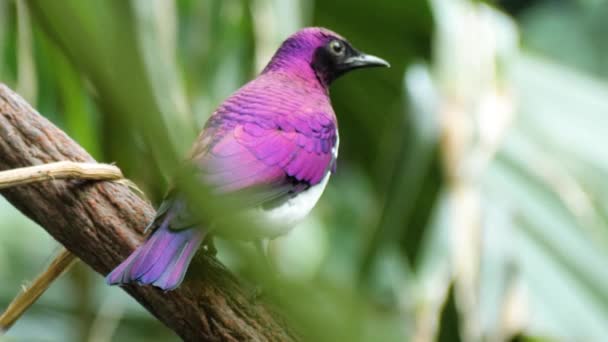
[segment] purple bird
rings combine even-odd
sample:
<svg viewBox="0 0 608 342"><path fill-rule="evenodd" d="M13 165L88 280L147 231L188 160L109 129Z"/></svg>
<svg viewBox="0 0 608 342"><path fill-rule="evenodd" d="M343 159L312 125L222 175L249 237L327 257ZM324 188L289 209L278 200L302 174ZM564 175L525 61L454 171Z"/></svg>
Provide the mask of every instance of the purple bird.
<svg viewBox="0 0 608 342"><path fill-rule="evenodd" d="M105 278L110 285L130 283L151 284L165 290L172 290L180 285L191 260L207 233L245 240L273 239L286 233L309 213L319 199L331 175L335 170L339 142L336 117L330 101L328 88L335 79L351 70L369 67L389 67L388 63L380 58L359 52L338 34L323 28L305 28L292 35L283 43L259 76L245 85L222 103L209 119L194 146L190 159L198 168L204 182L219 194L247 193L247 208L241 212L256 223L253 227L242 227L237 231L203 229L188 215L184 200L174 193L162 203L154 220L149 226L155 229L146 242L138 248Z"/></svg>

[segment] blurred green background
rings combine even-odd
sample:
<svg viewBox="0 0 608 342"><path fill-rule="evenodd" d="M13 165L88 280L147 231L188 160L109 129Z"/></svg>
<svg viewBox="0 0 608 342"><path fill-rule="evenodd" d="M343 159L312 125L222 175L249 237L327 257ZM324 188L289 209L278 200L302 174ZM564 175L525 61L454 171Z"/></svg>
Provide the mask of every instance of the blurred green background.
<svg viewBox="0 0 608 342"><path fill-rule="evenodd" d="M338 80L332 89L332 100L339 118L341 143L338 171L311 217L290 235L271 244L271 253L287 284L281 307L310 341L493 341L516 340L553 341L602 341L608 336L608 189L608 156L604 131L608 129L608 0L528 0L477 1L459 0L332 0L210 0L50 1L0 0L0 80L19 92L44 115L66 131L100 161L114 162L157 204L166 188L168 179L213 108L246 81L255 76L284 38L299 28L312 25L325 26L345 36L358 48L391 61L392 69L361 71ZM80 264L61 278L3 338L10 341L170 341L179 339L118 288L105 286L102 277ZM47 266L59 247L46 233L2 200L0 206L0 309L5 308L17 292ZM220 255L236 273L246 273L239 256L220 244Z"/></svg>

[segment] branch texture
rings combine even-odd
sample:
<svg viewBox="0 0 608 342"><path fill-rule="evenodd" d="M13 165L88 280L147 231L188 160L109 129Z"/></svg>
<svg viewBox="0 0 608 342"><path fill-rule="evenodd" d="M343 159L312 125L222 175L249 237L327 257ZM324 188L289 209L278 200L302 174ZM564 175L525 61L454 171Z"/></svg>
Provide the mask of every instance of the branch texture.
<svg viewBox="0 0 608 342"><path fill-rule="evenodd" d="M35 221L71 252L100 274L105 275L142 242L142 230L154 216L154 209L122 184L76 180L52 180L47 182L23 185L2 190L1 194L23 213ZM166 293L149 286L123 286L126 291L166 325L186 341L285 341L294 339L285 325L270 309L261 303L252 301L247 293L225 269L211 258L205 256L197 259L192 268L199 270L195 276L191 274L178 290ZM94 163L93 158L68 136L39 114L19 96L0 83L0 171L61 161L69 161Z"/></svg>

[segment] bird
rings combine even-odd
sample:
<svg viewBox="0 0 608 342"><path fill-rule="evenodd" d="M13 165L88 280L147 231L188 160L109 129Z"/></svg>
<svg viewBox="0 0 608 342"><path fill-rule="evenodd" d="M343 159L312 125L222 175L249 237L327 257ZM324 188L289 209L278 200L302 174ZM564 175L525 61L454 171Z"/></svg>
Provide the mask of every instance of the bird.
<svg viewBox="0 0 608 342"><path fill-rule="evenodd" d="M391 67L384 59L358 51L342 36L326 28L308 27L295 32L284 41L258 76L243 86L221 103L209 118L194 143L189 158L202 182L219 196L245 193L240 213L253 220L254 224L233 229L216 228L211 224L205 226L196 222L185 199L174 191L165 198L147 229L152 231L147 240L106 276L108 285L122 285L132 283L155 286L165 291L174 290L181 284L192 259L208 234L251 241L268 241L287 233L311 211L321 196L331 175L336 170L339 142L337 119L330 100L329 88L333 81L352 70L373 67Z"/></svg>

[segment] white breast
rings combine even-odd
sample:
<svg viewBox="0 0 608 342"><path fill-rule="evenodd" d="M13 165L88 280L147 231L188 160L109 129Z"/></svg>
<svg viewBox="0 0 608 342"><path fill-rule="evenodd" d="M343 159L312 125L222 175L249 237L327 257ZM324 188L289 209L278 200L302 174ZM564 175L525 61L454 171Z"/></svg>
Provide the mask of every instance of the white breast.
<svg viewBox="0 0 608 342"><path fill-rule="evenodd" d="M307 216L319 200L329 180L331 173L328 171L322 181L302 192L280 205L267 210L260 207L256 208L254 215L257 225L258 234L263 237L272 239L287 233L290 230Z"/></svg>
<svg viewBox="0 0 608 342"><path fill-rule="evenodd" d="M328 182L332 173L329 169L321 182L301 192L292 198L280 205L269 209L258 207L245 212L246 218L253 221L255 224L242 230L237 238L252 239L273 239L287 233L307 216L319 200ZM336 141L336 145L332 148L332 153L335 159L337 158L339 145L339 136Z"/></svg>

